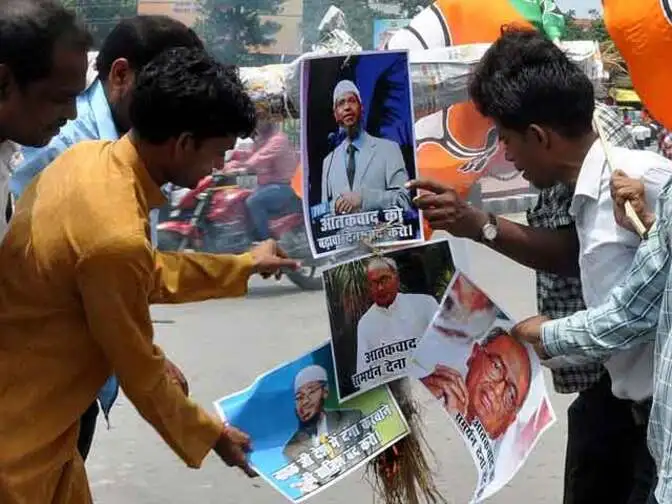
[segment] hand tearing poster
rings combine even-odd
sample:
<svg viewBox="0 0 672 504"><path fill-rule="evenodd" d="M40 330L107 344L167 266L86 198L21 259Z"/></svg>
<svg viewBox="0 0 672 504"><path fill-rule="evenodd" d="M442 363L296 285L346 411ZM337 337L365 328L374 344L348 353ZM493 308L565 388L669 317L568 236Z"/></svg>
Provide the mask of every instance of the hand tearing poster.
<svg viewBox="0 0 672 504"><path fill-rule="evenodd" d="M223 420L247 433L251 439L250 465L269 483L292 502L301 502L346 476L401 439L409 433L409 427L388 387L381 387L339 406L335 391L334 369L330 344L325 344L314 351L262 375L247 389L216 401L215 405Z"/></svg>
<svg viewBox="0 0 672 504"><path fill-rule="evenodd" d="M405 376L407 362L439 308L439 302L451 279L454 269L448 241L439 241L366 257L332 267L323 273L331 331L332 345L336 367L338 397L342 402L380 385Z"/></svg>
<svg viewBox="0 0 672 504"><path fill-rule="evenodd" d="M521 467L541 435L555 422L555 415L548 397L538 358L532 349L515 339L507 331L515 324L488 297L464 275L459 272L454 276L441 305L441 309L418 344L409 364L408 373L419 379L441 403L452 419L472 454L478 470L478 481L472 502L479 502L491 496L507 484Z"/></svg>
<svg viewBox="0 0 672 504"><path fill-rule="evenodd" d="M304 179L304 214L313 256L318 257L334 254L341 250L355 248L363 240L382 245L423 241L423 230L419 213L411 203L416 192L407 190L404 184L417 177L415 154L414 121L408 55L406 51L376 53L364 53L346 56L310 57L302 62L301 101L302 160Z"/></svg>

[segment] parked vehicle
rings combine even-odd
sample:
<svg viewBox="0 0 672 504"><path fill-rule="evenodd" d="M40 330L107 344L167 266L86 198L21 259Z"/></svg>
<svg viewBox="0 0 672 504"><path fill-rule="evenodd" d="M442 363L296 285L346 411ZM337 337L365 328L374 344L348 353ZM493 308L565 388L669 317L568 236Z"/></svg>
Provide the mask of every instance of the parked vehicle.
<svg viewBox="0 0 672 504"><path fill-rule="evenodd" d="M254 230L245 202L257 186L256 176L243 169L220 172L204 178L195 189L184 192L178 198L171 198L170 209L164 212L157 229L159 250L193 250L214 253L228 253L235 254L247 252L254 244ZM322 288L322 280L317 268L324 263L313 259L306 234L300 200L297 196L294 202L269 223L272 236L289 256L303 261L303 268L298 271L289 271L285 274L295 284L305 290L318 290Z"/></svg>

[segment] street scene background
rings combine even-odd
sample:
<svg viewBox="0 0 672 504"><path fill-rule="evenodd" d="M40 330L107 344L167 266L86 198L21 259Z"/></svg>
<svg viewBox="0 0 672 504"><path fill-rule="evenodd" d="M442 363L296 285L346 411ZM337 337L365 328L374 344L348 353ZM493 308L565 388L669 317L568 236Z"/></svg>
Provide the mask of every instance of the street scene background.
<svg viewBox="0 0 672 504"><path fill-rule="evenodd" d="M254 279L248 299L226 300L174 307L156 306L153 310L158 343L184 372L190 383L192 398L207 407L217 398L244 388L258 375L317 346L328 337L328 318L323 292L302 292L288 282L273 283ZM109 432L101 419L87 467L96 504L117 504L124 501L139 504L192 503L207 504L236 504L240 503L271 504L282 502L283 498L261 480L249 480L240 472L226 467L214 454L209 456L201 470L193 471L185 467L138 414L126 398L122 397L113 411ZM529 502L541 504L560 504L562 500L562 480L566 431L566 408L574 396L563 396L549 391L559 421L542 439L524 467L511 484L487 502L494 504ZM457 431L446 422L444 413L420 386L414 386L415 391L424 404L428 443L435 448L437 479L440 490L450 504L468 503L476 478L473 463ZM470 276L505 310L517 319L536 314L533 272L477 244L469 244ZM310 501L316 504L345 504L373 502L373 493L360 470L345 482L330 488Z"/></svg>

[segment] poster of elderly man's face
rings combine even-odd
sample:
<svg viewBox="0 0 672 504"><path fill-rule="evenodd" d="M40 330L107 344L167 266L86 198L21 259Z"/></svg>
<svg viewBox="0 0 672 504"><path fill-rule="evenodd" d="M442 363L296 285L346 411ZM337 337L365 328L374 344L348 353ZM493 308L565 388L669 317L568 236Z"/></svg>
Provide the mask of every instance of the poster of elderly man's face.
<svg viewBox="0 0 672 504"><path fill-rule="evenodd" d="M399 244L420 241L424 238L420 214L413 204L414 192L407 189L406 184L417 177L415 153L414 121L408 55L406 51L388 51L375 53L308 58L302 64L301 99L302 160L304 183L304 213L313 254L318 258L357 247L362 243Z"/></svg>
<svg viewBox="0 0 672 504"><path fill-rule="evenodd" d="M468 446L477 465L479 476L474 499L479 500L488 497L507 484L521 466L544 431L553 424L555 418L546 390L543 375L535 352L508 333L515 322L498 307L487 294L459 270L454 275L442 301L440 308L418 345L408 365L408 373L421 381L450 417Z"/></svg>
<svg viewBox="0 0 672 504"><path fill-rule="evenodd" d="M439 303L452 278L454 267L448 241L439 241L366 257L338 265L325 271L324 278L336 372L339 400L344 401L381 385L406 376L406 366L415 348L439 309Z"/></svg>

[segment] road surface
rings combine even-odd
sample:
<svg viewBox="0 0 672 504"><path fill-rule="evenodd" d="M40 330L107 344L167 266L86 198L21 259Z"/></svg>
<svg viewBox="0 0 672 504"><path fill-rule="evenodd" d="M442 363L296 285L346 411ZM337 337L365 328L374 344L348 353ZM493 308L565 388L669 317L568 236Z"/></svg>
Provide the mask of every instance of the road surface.
<svg viewBox="0 0 672 504"><path fill-rule="evenodd" d="M193 398L210 409L213 400L248 386L257 375L320 344L328 338L327 312L323 294L301 292L289 284L254 280L248 299L220 301L174 307L159 306L153 309L158 342L188 377ZM128 400L122 396L112 412L110 431L101 419L87 466L96 504L272 504L285 502L284 498L259 479L249 480L211 455L201 470L190 470L171 452L149 425L142 420ZM542 439L525 466L508 487L488 501L493 504L527 503L558 504L562 501L562 481L566 427L566 409L572 397L551 393L558 422ZM431 403L422 390L426 411L427 437L436 454L436 472L441 491L449 503L467 504L477 475L472 461L457 433L440 409ZM473 278L507 311L518 318L535 314L534 273L478 245L469 245L469 256ZM310 501L314 504L361 504L373 502L373 493L360 472L326 490Z"/></svg>

